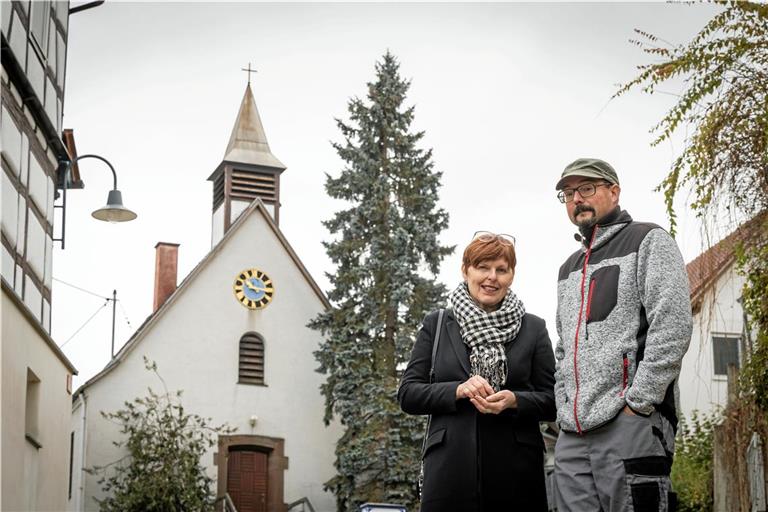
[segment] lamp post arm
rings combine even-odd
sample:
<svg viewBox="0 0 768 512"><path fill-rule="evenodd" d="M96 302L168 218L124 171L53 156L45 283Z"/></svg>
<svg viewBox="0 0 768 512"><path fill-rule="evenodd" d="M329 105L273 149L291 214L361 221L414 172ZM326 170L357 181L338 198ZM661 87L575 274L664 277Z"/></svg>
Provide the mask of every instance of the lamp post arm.
<svg viewBox="0 0 768 512"><path fill-rule="evenodd" d="M99 155L91 154L85 154L70 160L64 160L61 162L65 165L64 170L64 174L62 186L63 192L63 205L54 205L54 208L62 208L62 223L61 238L59 239L54 238L53 241L60 241L62 251L65 246L66 214L67 190L69 187L69 179L71 172L72 165L78 161L87 158L95 158L105 163L111 170L113 177L113 190L117 192L117 178L115 169L109 161Z"/></svg>
<svg viewBox="0 0 768 512"><path fill-rule="evenodd" d="M82 159L89 158L95 158L102 161L108 165L113 175L114 183L113 190L117 190L117 178L116 173L112 165L109 161L102 157L98 155L92 154L86 154L77 157L69 162L70 166L76 162Z"/></svg>

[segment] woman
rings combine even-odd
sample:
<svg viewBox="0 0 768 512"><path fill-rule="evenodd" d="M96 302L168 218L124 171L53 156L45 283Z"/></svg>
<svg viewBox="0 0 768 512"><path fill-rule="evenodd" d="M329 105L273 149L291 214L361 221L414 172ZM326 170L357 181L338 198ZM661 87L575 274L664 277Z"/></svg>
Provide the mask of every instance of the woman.
<svg viewBox="0 0 768 512"><path fill-rule="evenodd" d="M544 320L525 312L523 304L511 290L516 262L514 243L508 236L483 232L476 235L463 253L462 272L464 280L449 296L450 306L443 318L431 384L429 378L438 312L428 314L420 331L397 393L401 408L408 414L432 414L425 450L421 512L547 511L543 464L544 445L538 422L555 419L554 392L554 357Z"/></svg>

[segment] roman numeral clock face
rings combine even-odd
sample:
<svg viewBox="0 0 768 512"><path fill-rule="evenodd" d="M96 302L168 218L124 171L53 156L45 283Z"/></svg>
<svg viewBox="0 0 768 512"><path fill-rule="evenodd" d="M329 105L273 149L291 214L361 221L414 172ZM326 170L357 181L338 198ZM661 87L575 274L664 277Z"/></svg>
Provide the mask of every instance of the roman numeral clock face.
<svg viewBox="0 0 768 512"><path fill-rule="evenodd" d="M233 289L236 299L245 307L249 309L260 309L266 307L272 299L274 292L274 288L271 279L264 273L257 269L248 269L240 273L235 279Z"/></svg>

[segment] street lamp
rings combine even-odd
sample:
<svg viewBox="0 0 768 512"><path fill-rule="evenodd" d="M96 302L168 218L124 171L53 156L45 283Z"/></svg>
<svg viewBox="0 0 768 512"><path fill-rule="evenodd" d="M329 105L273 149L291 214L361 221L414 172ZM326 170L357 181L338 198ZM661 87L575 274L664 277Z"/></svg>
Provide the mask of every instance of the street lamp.
<svg viewBox="0 0 768 512"><path fill-rule="evenodd" d="M137 216L137 214L125 207L122 202L122 194L117 188L117 180L116 173L113 166L105 159L97 155L87 154L78 157L71 162L70 165L79 160L86 158L95 158L100 160L108 165L113 175L114 181L113 189L109 191L108 195L107 204L101 208L92 212L92 216L99 220L110 222L124 222L134 220Z"/></svg>
<svg viewBox="0 0 768 512"><path fill-rule="evenodd" d="M113 175L113 189L109 191L106 205L92 212L92 216L99 220L113 223L130 221L136 218L137 214L124 206L122 202L122 195L120 191L117 187L117 178L115 170L111 163L103 157L93 154L87 154L78 157L72 160L67 160L60 162L65 166L64 170L63 189L63 204L54 206L62 209L62 235L60 239L54 239L54 241L60 241L62 250L64 249L65 243L66 209L67 195L71 165L78 161L87 158L95 158L107 164Z"/></svg>

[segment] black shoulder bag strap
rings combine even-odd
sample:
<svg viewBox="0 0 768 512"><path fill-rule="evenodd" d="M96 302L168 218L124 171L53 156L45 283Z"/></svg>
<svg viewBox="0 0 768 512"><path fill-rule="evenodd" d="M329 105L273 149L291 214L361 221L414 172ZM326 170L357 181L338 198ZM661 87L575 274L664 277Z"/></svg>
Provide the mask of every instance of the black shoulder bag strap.
<svg viewBox="0 0 768 512"><path fill-rule="evenodd" d="M434 337L432 350L431 361L430 373L429 375L430 383L434 383L435 373L435 363L437 351L439 343L441 329L443 317L446 309L440 309L438 313L438 318L436 328L436 332Z"/></svg>
<svg viewBox="0 0 768 512"><path fill-rule="evenodd" d="M438 313L438 316L435 333L432 348L431 363L429 375L429 382L430 384L434 383L435 377L435 363L439 342L442 325L445 309L441 308ZM423 459L425 452L428 434L431 422L431 415L428 416L421 454L421 458Z"/></svg>

